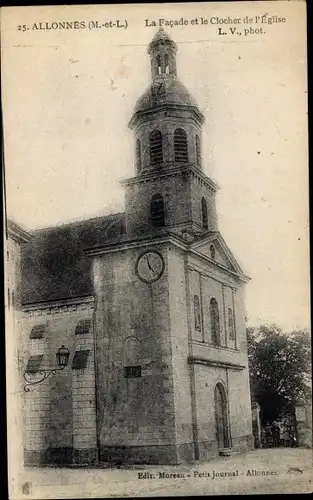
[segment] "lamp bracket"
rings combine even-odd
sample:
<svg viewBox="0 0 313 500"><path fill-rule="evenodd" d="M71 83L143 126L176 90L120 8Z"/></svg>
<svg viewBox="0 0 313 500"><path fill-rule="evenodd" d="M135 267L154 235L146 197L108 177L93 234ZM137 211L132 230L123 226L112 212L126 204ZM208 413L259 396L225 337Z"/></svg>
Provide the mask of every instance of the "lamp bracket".
<svg viewBox="0 0 313 500"><path fill-rule="evenodd" d="M62 370L66 367L64 366L60 366L62 367L58 367L51 369L41 370L37 372L40 376L42 378L35 380L30 380L30 379L26 377L29 375L26 371L23 375L24 379L27 383L25 384L24 389L25 393L30 391L30 386L39 384L49 377L51 374L55 375L57 370L58 371Z"/></svg>

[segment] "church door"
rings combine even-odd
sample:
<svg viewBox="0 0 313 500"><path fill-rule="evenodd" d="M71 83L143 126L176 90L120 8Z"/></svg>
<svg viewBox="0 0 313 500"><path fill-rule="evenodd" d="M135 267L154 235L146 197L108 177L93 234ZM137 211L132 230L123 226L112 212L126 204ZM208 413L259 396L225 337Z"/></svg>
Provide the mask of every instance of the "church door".
<svg viewBox="0 0 313 500"><path fill-rule="evenodd" d="M218 445L218 448L225 448L229 446L228 433L227 403L226 395L224 388L221 384L217 384L215 388L214 397L215 414L216 430L216 437Z"/></svg>

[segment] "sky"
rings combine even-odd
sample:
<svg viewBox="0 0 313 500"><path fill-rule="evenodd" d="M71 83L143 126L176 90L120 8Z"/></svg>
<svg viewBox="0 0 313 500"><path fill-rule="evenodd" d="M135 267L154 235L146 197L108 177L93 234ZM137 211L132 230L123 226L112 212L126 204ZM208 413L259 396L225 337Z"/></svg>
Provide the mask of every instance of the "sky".
<svg viewBox="0 0 313 500"><path fill-rule="evenodd" d="M118 181L134 175L134 147L132 133L127 126L135 103L150 83L150 63L146 48L157 30L145 22L161 18L175 20L186 19L189 25L168 27L167 31L178 44L177 66L179 78L193 95L205 117L203 128L203 163L205 173L220 186L217 197L220 232L251 280L246 288L247 324L276 323L287 331L309 327L308 163L307 142L307 106L305 26L301 2L268 2L238 3L232 4L198 4L161 6L128 6L122 11L115 6L99 6L45 7L25 10L22 21L31 27L33 21L85 19L127 19L128 29L73 30L63 31L50 30L19 32L12 20L4 17L2 32L2 70L7 208L9 216L30 230L124 210L124 192ZM286 22L262 26L266 33L243 36L219 35L217 25L191 25L191 19L255 16L265 13L286 16Z"/></svg>

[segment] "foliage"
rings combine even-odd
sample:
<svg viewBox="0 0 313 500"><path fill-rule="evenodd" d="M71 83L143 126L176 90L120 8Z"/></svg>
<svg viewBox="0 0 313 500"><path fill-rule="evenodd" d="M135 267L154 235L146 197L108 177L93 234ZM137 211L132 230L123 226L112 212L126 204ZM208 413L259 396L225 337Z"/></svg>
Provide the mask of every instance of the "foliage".
<svg viewBox="0 0 313 500"><path fill-rule="evenodd" d="M248 353L250 377L251 391L254 398L261 406L260 415L263 424L269 424L293 412L296 403L306 398L310 392L310 336L308 331L304 330L294 331L289 334L284 333L281 328L276 325L262 325L258 327L247 328Z"/></svg>

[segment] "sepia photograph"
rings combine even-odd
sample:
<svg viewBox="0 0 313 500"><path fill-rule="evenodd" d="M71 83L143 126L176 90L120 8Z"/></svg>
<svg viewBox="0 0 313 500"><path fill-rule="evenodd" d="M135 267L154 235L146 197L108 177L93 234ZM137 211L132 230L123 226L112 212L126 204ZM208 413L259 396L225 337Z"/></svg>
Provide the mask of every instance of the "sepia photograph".
<svg viewBox="0 0 313 500"><path fill-rule="evenodd" d="M19 7L1 8L1 81L4 133L4 231L7 401L8 473L10 499L88 498L312 492L312 400L310 302L306 15L305 1L270 1Z"/></svg>

